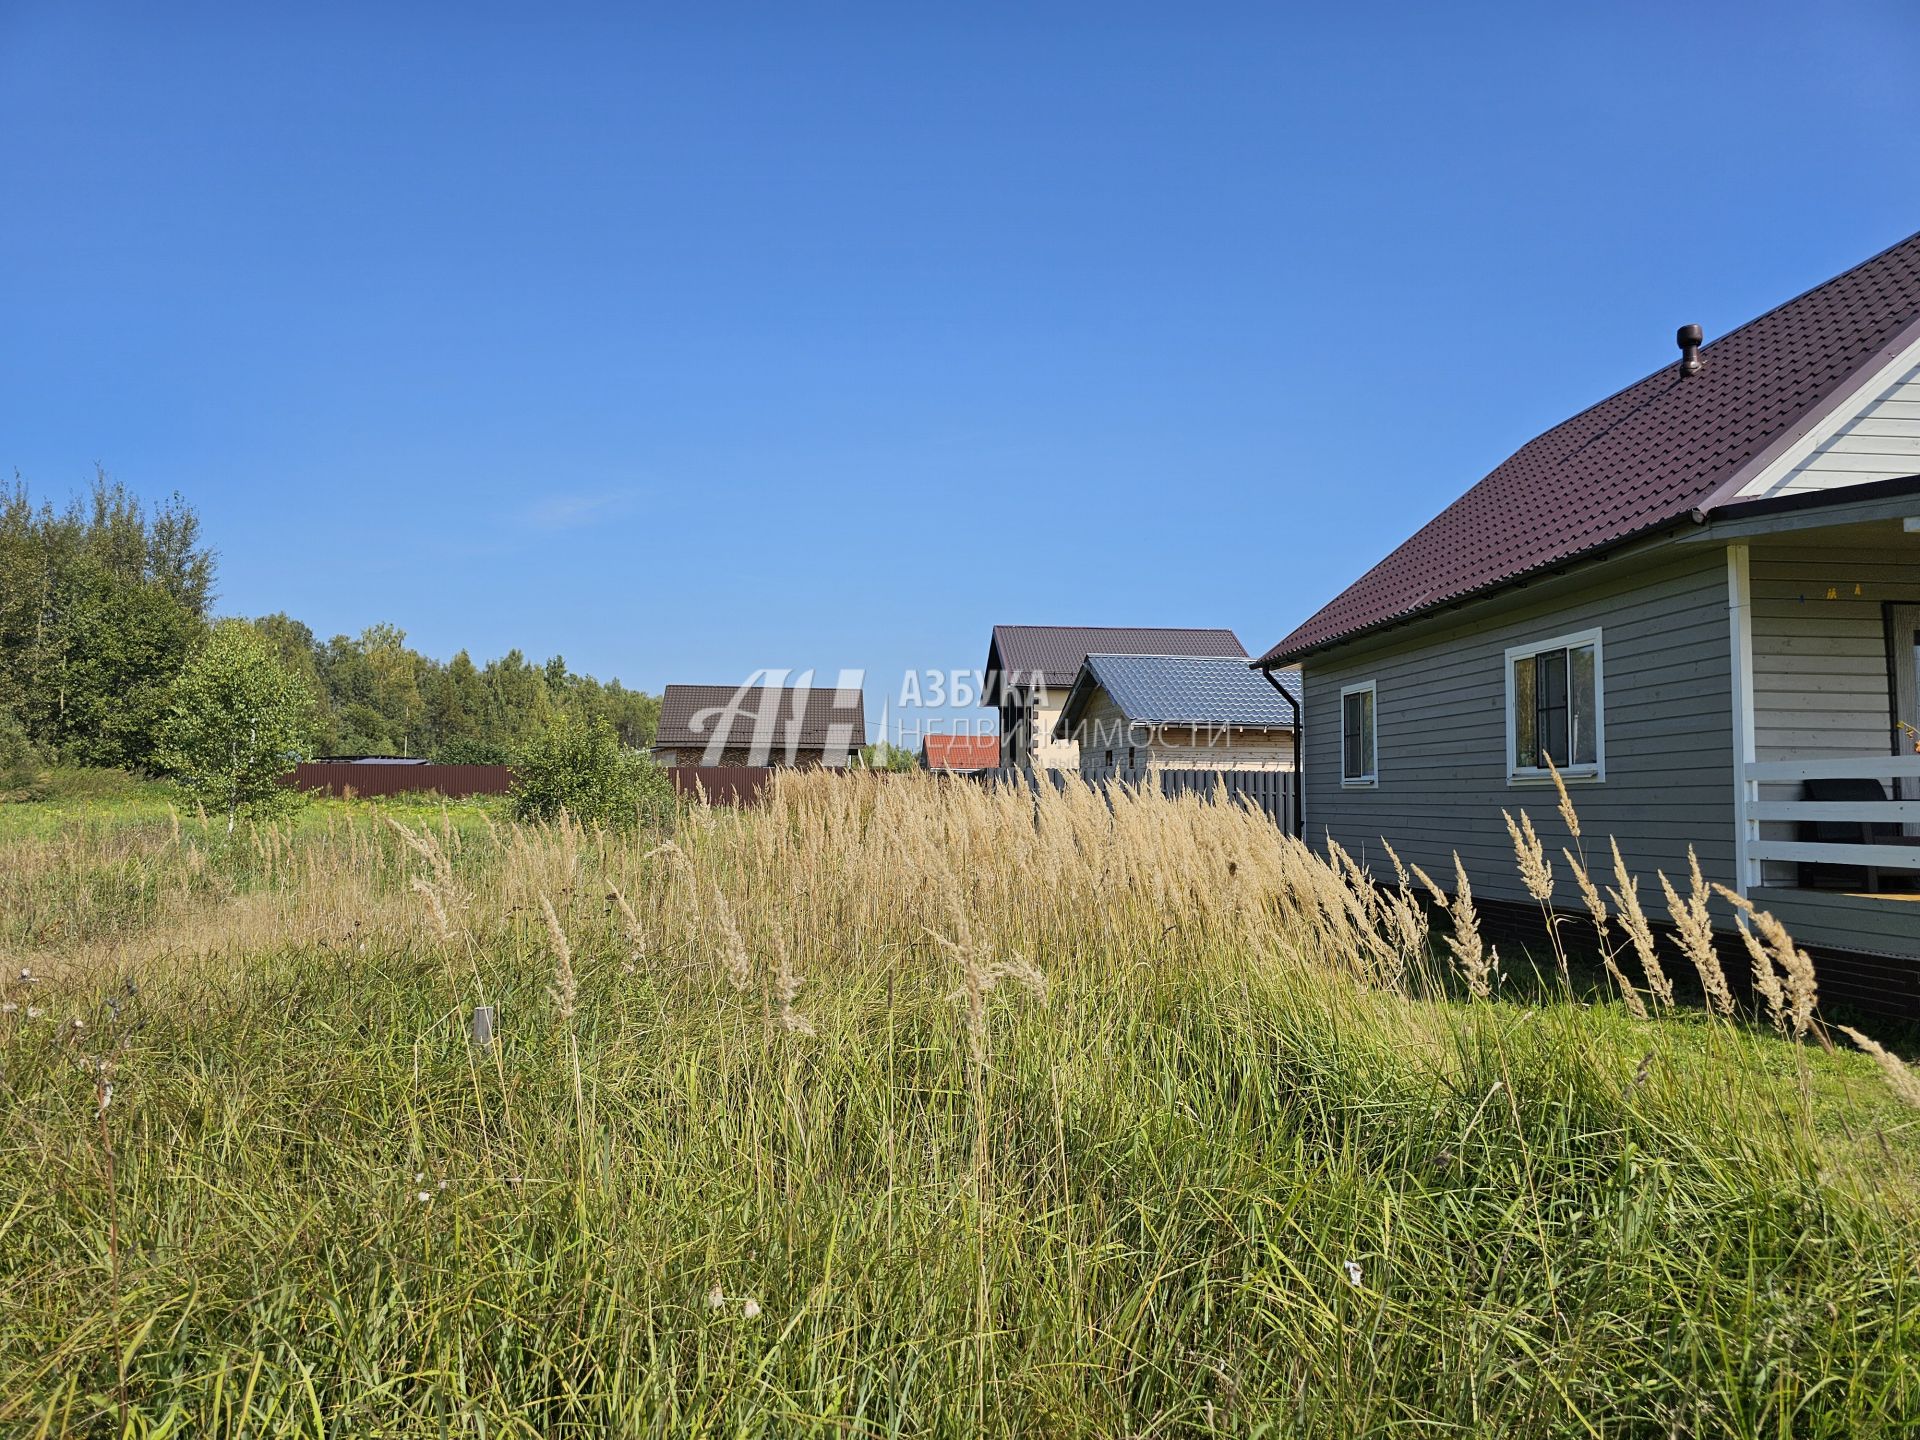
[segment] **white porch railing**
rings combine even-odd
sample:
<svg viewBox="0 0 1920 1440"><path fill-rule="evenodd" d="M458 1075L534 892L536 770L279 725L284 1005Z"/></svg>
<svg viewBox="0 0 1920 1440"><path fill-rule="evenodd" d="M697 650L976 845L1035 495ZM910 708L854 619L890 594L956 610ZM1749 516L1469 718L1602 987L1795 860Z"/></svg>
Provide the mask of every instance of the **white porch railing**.
<svg viewBox="0 0 1920 1440"><path fill-rule="evenodd" d="M1743 766L1738 831L1742 875L1749 886L1761 884L1760 864L1765 861L1838 864L1875 869L1920 871L1920 844L1824 842L1760 838L1762 822L1843 822L1920 825L1920 800L1811 801L1802 799L1761 799L1760 787L1826 779L1870 779L1888 783L1897 794L1900 780L1920 781L1920 754L1889 756L1846 757L1750 762Z"/></svg>

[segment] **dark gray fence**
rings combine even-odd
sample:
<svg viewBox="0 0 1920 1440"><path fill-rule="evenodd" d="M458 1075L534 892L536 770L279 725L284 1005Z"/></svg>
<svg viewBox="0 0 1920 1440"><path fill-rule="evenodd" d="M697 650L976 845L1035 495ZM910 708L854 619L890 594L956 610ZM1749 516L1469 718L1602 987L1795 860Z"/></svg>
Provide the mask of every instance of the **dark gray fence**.
<svg viewBox="0 0 1920 1440"><path fill-rule="evenodd" d="M1246 804L1268 816L1285 834L1298 834L1294 775L1288 771L1240 769L1196 770L1164 768L1154 769L1116 767L1112 772L1091 782L1098 788L1110 786L1134 787L1157 783L1161 793L1170 798L1191 793L1222 803ZM1074 771L992 771L977 777L990 783L1014 783L1029 787L1050 783L1059 790L1078 777Z"/></svg>
<svg viewBox="0 0 1920 1440"><path fill-rule="evenodd" d="M1152 770L1116 770L1112 780L1127 787L1158 782L1161 793L1171 798L1192 793L1224 803L1246 804L1268 816L1286 834L1296 833L1294 804L1293 775L1286 771L1245 769L1195 770L1164 768Z"/></svg>

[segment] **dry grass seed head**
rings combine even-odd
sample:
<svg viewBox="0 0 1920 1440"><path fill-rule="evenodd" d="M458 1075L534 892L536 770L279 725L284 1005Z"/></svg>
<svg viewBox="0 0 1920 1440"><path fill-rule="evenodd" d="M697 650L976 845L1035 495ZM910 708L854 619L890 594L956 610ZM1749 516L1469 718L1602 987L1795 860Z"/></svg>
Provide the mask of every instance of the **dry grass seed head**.
<svg viewBox="0 0 1920 1440"><path fill-rule="evenodd" d="M1892 1091L1899 1100L1910 1107L1920 1108L1920 1076L1879 1043L1854 1028L1842 1025L1838 1027L1853 1043L1875 1060Z"/></svg>
<svg viewBox="0 0 1920 1440"><path fill-rule="evenodd" d="M782 928L775 926L774 933L778 962L774 990L781 1028L790 1033L812 1036L816 1030L809 1020L794 1009L794 1003L804 983L794 968L790 946Z"/></svg>
<svg viewBox="0 0 1920 1440"><path fill-rule="evenodd" d="M1522 809L1518 823L1504 808L1502 814L1510 834L1523 884L1530 896L1542 904L1550 904L1554 888L1551 863L1526 811Z"/></svg>
<svg viewBox="0 0 1920 1440"><path fill-rule="evenodd" d="M1637 1019L1648 1018L1647 1009L1637 990L1616 963L1613 952L1609 913L1605 903L1586 869L1570 850L1563 848L1562 853L1593 923L1600 958L1604 969L1615 983L1630 1014Z"/></svg>
<svg viewBox="0 0 1920 1440"><path fill-rule="evenodd" d="M1750 900L1717 883L1714 889L1736 907L1742 938L1753 958L1755 983L1765 999L1774 1025L1800 1039L1808 1033L1817 1001L1817 982L1811 958L1795 944L1787 930L1775 916L1754 906Z"/></svg>
<svg viewBox="0 0 1920 1440"><path fill-rule="evenodd" d="M1640 962L1649 990L1657 1002L1670 1008L1674 1000L1673 988L1659 960L1650 923L1638 899L1638 881L1628 871L1616 839L1609 836L1617 887L1608 889L1626 932Z"/></svg>
<svg viewBox="0 0 1920 1440"><path fill-rule="evenodd" d="M570 945L549 897L542 891L539 900L555 961L555 982L550 992L561 1018L569 1020L575 1015L577 1007L577 985L573 968L573 957Z"/></svg>
<svg viewBox="0 0 1920 1440"><path fill-rule="evenodd" d="M1559 813L1572 838L1577 842L1581 837L1579 818L1563 778L1551 757L1544 757L1557 793Z"/></svg>
<svg viewBox="0 0 1920 1440"><path fill-rule="evenodd" d="M1659 880L1673 919L1680 949L1696 970L1711 1011L1729 1017L1734 1011L1734 1000L1721 963L1713 931L1709 906L1710 891L1705 881L1695 851L1689 846L1690 891L1683 901L1663 872L1659 872Z"/></svg>
<svg viewBox="0 0 1920 1440"><path fill-rule="evenodd" d="M1454 931L1447 941L1472 995L1479 999L1489 999L1497 960L1484 946L1468 877L1459 855L1454 852L1457 892L1449 909Z"/></svg>

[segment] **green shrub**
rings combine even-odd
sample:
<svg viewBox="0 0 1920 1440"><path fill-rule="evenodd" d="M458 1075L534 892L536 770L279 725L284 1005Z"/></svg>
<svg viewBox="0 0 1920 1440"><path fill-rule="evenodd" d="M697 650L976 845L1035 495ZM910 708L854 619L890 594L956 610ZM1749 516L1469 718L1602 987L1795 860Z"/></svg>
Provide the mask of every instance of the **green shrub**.
<svg viewBox="0 0 1920 1440"><path fill-rule="evenodd" d="M852 768L897 773L911 772L919 768L917 759L911 751L890 744L884 740L862 748L852 762Z"/></svg>
<svg viewBox="0 0 1920 1440"><path fill-rule="evenodd" d="M23 798L34 788L44 767L44 758L29 737L24 726L9 709L0 705L0 794L22 793Z"/></svg>
<svg viewBox="0 0 1920 1440"><path fill-rule="evenodd" d="M225 814L230 835L240 814L270 814L297 803L298 795L280 782L310 748L314 727L314 699L303 677L288 667L254 628L242 620L224 620L215 625L173 685L157 758L165 769L208 808Z"/></svg>
<svg viewBox="0 0 1920 1440"><path fill-rule="evenodd" d="M466 738L449 741L433 754L434 763L450 765L474 765L497 766L511 764L513 758L508 746L497 742Z"/></svg>
<svg viewBox="0 0 1920 1440"><path fill-rule="evenodd" d="M563 712L522 748L513 763L516 779L510 796L516 819L538 821L553 820L563 812L582 823L618 829L670 823L676 804L670 776L647 755L625 746L606 720L584 720Z"/></svg>

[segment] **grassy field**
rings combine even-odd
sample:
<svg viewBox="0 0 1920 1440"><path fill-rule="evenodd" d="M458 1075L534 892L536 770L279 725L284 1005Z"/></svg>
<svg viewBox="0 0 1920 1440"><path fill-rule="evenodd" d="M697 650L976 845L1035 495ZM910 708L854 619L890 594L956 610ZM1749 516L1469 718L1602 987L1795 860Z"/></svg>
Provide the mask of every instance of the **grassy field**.
<svg viewBox="0 0 1920 1440"><path fill-rule="evenodd" d="M1026 796L912 777L795 778L755 812L690 812L672 832L625 838L509 826L485 808L326 806L233 844L147 794L49 819L39 806L0 807L0 945L9 977L0 1024L0 1433L11 1435L1871 1436L1909 1434L1920 1405L1920 1133L1873 1059L1754 1023L1664 1006L1647 975L1609 1001L1519 992L1460 943L1458 966L1434 964L1418 907L1343 877L1244 812L1153 797ZM495 1043L470 1041L478 1004L497 1007Z"/></svg>
<svg viewBox="0 0 1920 1440"><path fill-rule="evenodd" d="M141 823L170 826L176 821L204 830L203 819L192 798L168 782L137 779L120 771L83 769L39 770L30 782L11 789L0 783L0 843L26 838L53 838L90 830L117 830ZM386 815L412 823L438 823L443 813L465 829L481 824L480 815L502 820L508 814L504 797L476 797L453 801L430 793L404 793L389 797L342 800L316 794L305 798L286 823L300 829L358 818L364 820Z"/></svg>

